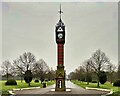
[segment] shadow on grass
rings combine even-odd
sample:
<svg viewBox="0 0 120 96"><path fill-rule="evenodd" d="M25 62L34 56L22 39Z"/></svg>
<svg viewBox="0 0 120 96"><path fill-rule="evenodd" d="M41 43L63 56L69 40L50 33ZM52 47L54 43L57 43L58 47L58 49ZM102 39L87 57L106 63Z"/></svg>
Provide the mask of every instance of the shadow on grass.
<svg viewBox="0 0 120 96"><path fill-rule="evenodd" d="M1 96L10 96L11 94L10 95L8 91L2 91L2 92Z"/></svg>

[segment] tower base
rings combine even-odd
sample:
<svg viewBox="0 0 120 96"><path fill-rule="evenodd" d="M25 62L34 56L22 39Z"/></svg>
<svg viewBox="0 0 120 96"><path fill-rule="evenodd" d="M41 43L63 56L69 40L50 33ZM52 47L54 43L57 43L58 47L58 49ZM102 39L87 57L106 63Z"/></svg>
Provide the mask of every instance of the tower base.
<svg viewBox="0 0 120 96"><path fill-rule="evenodd" d="M63 65L59 66L61 65L57 66L56 79L56 84L55 91L66 91L65 80L65 75L64 66Z"/></svg>
<svg viewBox="0 0 120 96"><path fill-rule="evenodd" d="M66 88L65 92L71 92L72 91L71 88ZM55 88L53 88L49 90L51 91L49 92L55 92L56 91ZM57 91L58 91L58 90L57 89Z"/></svg>

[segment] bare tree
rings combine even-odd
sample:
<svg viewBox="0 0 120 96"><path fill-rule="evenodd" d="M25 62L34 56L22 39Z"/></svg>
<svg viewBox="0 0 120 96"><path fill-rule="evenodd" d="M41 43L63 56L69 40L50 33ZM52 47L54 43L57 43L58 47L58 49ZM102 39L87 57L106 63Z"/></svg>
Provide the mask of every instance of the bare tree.
<svg viewBox="0 0 120 96"><path fill-rule="evenodd" d="M83 81L85 80L85 70L83 66L79 66L79 67L75 69L76 70L72 73L71 78L72 80L76 80Z"/></svg>
<svg viewBox="0 0 120 96"><path fill-rule="evenodd" d="M89 59L87 60L83 63L85 65L83 65L85 70L86 76L87 85L89 85L90 79L92 80L91 74L92 70L91 65L90 67L91 60Z"/></svg>
<svg viewBox="0 0 120 96"><path fill-rule="evenodd" d="M83 66L82 65L78 67L76 71L78 79L82 81L85 81L85 70Z"/></svg>
<svg viewBox="0 0 120 96"><path fill-rule="evenodd" d="M12 65L10 71L13 78L17 76L17 72L15 66Z"/></svg>
<svg viewBox="0 0 120 96"><path fill-rule="evenodd" d="M120 79L120 62L119 60L118 69L118 79Z"/></svg>
<svg viewBox="0 0 120 96"><path fill-rule="evenodd" d="M51 79L51 82L54 78L55 80L55 71L51 68L47 74L47 77L50 82Z"/></svg>
<svg viewBox="0 0 120 96"><path fill-rule="evenodd" d="M49 71L49 67L46 62L42 59L41 59L35 63L33 67L34 69L33 70L33 74L40 78L42 84L43 80L44 82L45 76Z"/></svg>
<svg viewBox="0 0 120 96"><path fill-rule="evenodd" d="M18 76L20 76L21 80L21 84L22 83L24 72L25 74L25 67L23 66L24 64L20 62L20 59L17 59L13 61L13 65Z"/></svg>
<svg viewBox="0 0 120 96"><path fill-rule="evenodd" d="M13 64L15 68L18 75L19 76L21 77L21 81L22 83L22 79L24 75L27 70L31 70L32 72L33 68L33 65L36 61L35 56L30 52L26 52L22 54L22 56L21 54L19 58L13 61Z"/></svg>
<svg viewBox="0 0 120 96"><path fill-rule="evenodd" d="M70 72L68 75L69 80L73 79L73 76L74 72Z"/></svg>
<svg viewBox="0 0 120 96"><path fill-rule="evenodd" d="M99 48L92 56L90 63L90 65L92 68L95 74L97 75L98 79L98 85L97 85L99 88L100 76L101 71L103 71L107 69L107 66L109 63L110 62L108 58L105 54L106 53L102 52Z"/></svg>
<svg viewBox="0 0 120 96"><path fill-rule="evenodd" d="M8 77L11 72L12 65L11 65L10 61L7 60L3 62L1 67L2 69L2 73L4 76L5 74L8 81Z"/></svg>
<svg viewBox="0 0 120 96"><path fill-rule="evenodd" d="M111 63L109 63L108 68L110 80L111 85L112 84L114 77L113 79L113 75L116 69L116 66Z"/></svg>
<svg viewBox="0 0 120 96"><path fill-rule="evenodd" d="M24 52L26 53L22 53L24 54L19 57L19 61L25 69L24 71L31 70L32 70L33 66L33 65L36 61L35 56L30 52Z"/></svg>
<svg viewBox="0 0 120 96"><path fill-rule="evenodd" d="M71 72L71 74L69 76L71 80L75 80L78 79L76 75L78 75L74 72Z"/></svg>

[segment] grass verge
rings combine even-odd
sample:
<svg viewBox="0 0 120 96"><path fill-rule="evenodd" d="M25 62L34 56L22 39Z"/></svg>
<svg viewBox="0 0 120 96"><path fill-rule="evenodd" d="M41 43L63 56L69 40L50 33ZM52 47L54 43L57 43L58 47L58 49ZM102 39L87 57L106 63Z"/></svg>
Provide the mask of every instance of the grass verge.
<svg viewBox="0 0 120 96"><path fill-rule="evenodd" d="M43 84L40 83L42 82L36 83L35 84L34 79L31 83L31 86L27 86L29 85L24 81L23 80L22 84L20 80L16 80L17 84L18 85L5 85L5 82L7 81L0 81L1 84L2 82L2 95L0 96L10 96L10 95L8 91L18 88L26 88L35 87L39 87L43 88ZM47 86L53 85L55 82L56 81L48 81L47 84Z"/></svg>
<svg viewBox="0 0 120 96"><path fill-rule="evenodd" d="M41 87L42 89L43 85L43 84L40 83L42 82L36 83L35 84L34 79L31 83L30 82L31 86L27 86L29 85L24 81L23 80L22 84L20 80L16 80L17 84L18 85L5 85L5 82L7 81L0 81L1 84L2 82L2 91L7 91L5 90L9 91L7 90L12 90L16 88L24 88L37 87ZM49 86L55 83L55 81L50 82L52 81L48 81L47 84L47 86Z"/></svg>
<svg viewBox="0 0 120 96"><path fill-rule="evenodd" d="M94 88L98 88L97 86L97 83L89 83L89 85L87 85L87 82L82 82L77 80L73 80L70 82L72 82L83 88L90 87ZM120 91L118 87L113 86L113 84L107 83L103 84L100 84L100 87L99 88L108 89L113 89L113 91Z"/></svg>

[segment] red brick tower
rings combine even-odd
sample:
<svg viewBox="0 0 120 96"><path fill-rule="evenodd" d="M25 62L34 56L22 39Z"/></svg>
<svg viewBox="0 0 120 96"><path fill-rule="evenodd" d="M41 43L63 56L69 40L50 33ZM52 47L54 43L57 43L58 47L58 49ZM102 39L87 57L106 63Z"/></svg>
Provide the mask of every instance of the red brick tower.
<svg viewBox="0 0 120 96"><path fill-rule="evenodd" d="M60 12L59 10L60 15L60 19L56 26L55 33L56 31L56 41L58 48L57 47L58 53L58 64L56 74L56 84L55 91L65 91L66 90L65 83L65 78L64 63L64 50L65 36L65 26L61 19L61 13L63 13L61 10L61 5L60 8Z"/></svg>

